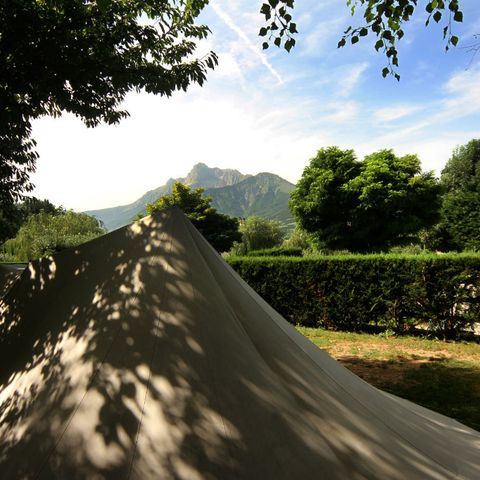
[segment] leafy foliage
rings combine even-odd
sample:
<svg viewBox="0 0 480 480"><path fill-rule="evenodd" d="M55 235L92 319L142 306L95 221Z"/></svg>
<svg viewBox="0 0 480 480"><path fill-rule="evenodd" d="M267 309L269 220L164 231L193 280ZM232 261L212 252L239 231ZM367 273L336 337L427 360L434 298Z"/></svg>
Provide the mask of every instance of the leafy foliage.
<svg viewBox="0 0 480 480"><path fill-rule="evenodd" d="M284 232L282 228L282 224L278 221L274 220L270 220L256 216L251 216L240 223L241 243L235 245L233 251L235 254L242 255L252 251L272 248L280 245L284 237Z"/></svg>
<svg viewBox="0 0 480 480"><path fill-rule="evenodd" d="M442 250L452 249L457 250L480 250L480 140L474 139L464 145L456 148L441 174L441 183L445 191L441 209L441 222L432 233L429 240L432 247Z"/></svg>
<svg viewBox="0 0 480 480"><path fill-rule="evenodd" d="M404 36L404 24L412 19L418 7L418 0L347 0L347 6L351 8L352 17L359 9L363 18L363 24L357 27L348 26L338 44L339 49L348 43L357 44L362 37L366 37L370 33L376 36L375 50L383 52L387 60L387 64L382 71L382 76L393 75L398 81L400 77L397 71L398 64L398 55L397 44ZM271 0L263 4L260 11L265 17L266 24L260 30L259 35L266 37L268 41L264 42L263 47L268 48L270 41L279 47L283 46L288 52L296 44L292 34L297 33L297 27L292 17L293 0ZM428 0L425 5L426 19L424 25L428 26L432 20L436 23L443 23L443 37L446 43L446 50L457 45L459 38L453 33L452 22L463 22L463 14L460 8L460 0Z"/></svg>
<svg viewBox="0 0 480 480"><path fill-rule="evenodd" d="M7 203L1 204L0 202L0 243L2 243L6 240L15 236L21 226L25 223L29 216L43 212L48 214L57 215L65 213L65 209L62 207L57 207L47 200L48 199L41 200L35 197L26 197L23 202L16 204Z"/></svg>
<svg viewBox="0 0 480 480"><path fill-rule="evenodd" d="M342 187L360 173L360 166L352 150L343 151L336 147L328 147L320 150L305 169L290 198L290 208L300 227L307 232L316 234L317 239L323 239L325 246L334 246L338 248L346 248L352 233L351 214L355 206L355 199L353 193Z"/></svg>
<svg viewBox="0 0 480 480"><path fill-rule="evenodd" d="M298 249L302 251L312 250L313 246L312 242L311 235L297 226L290 232L283 242L282 247L287 248Z"/></svg>
<svg viewBox="0 0 480 480"><path fill-rule="evenodd" d="M375 46L376 51L383 50L389 64L381 70L384 77L391 74L399 81L400 77L396 70L398 66L398 51L396 45L404 36L403 24L410 21L417 7L418 0L347 0L347 4L351 7L352 16L359 7L363 10L362 15L365 23L359 27L348 27L337 47L343 47L348 39L353 45L370 33L375 35L377 39ZM460 0L428 0L424 8L427 14L425 25L428 26L432 19L435 23L444 22L443 37L446 41L446 49L457 45L459 38L452 33L452 22L463 22L463 14L460 8Z"/></svg>
<svg viewBox="0 0 480 480"><path fill-rule="evenodd" d="M387 250L393 246L410 242L415 234L422 228L433 225L438 219L439 197L440 190L437 182L432 173L422 173L419 159L414 155L409 155L399 158L390 150L382 150L366 157L363 162L358 162L352 150L341 151L337 146L320 149L307 167L291 196L290 207L301 228L314 235L319 248L356 251L361 252Z"/></svg>
<svg viewBox="0 0 480 480"><path fill-rule="evenodd" d="M106 233L96 219L85 214L68 211L60 214L41 212L29 216L26 222L19 230L16 236L6 242L3 247L4 252L20 261L28 261L56 253L66 248L76 246Z"/></svg>
<svg viewBox="0 0 480 480"><path fill-rule="evenodd" d="M306 326L317 326L337 330L364 330L377 326L382 326L399 334L410 332L420 324L427 327L425 333L444 338L455 338L464 330L471 329L480 314L480 256L476 255L352 255L317 257L229 257L228 262L258 293L290 322Z"/></svg>
<svg viewBox="0 0 480 480"><path fill-rule="evenodd" d="M283 46L288 52L294 47L296 42L293 35L298 33L296 23L292 21L292 11L294 4L294 0L269 0L268 3L263 3L261 7L260 13L264 15L266 23L259 31L259 35L266 38L263 44L263 49L269 48L269 42L273 42L277 47Z"/></svg>
<svg viewBox="0 0 480 480"><path fill-rule="evenodd" d="M253 250L247 253L246 256L261 257L271 257L269 256L278 257L284 257L282 256L291 257L297 257L302 256L303 252L301 248L291 247L277 246L279 247L273 247L265 249Z"/></svg>
<svg viewBox="0 0 480 480"><path fill-rule="evenodd" d="M70 112L81 118L91 128L102 122L110 124L116 123L129 114L118 107L129 91L142 89L148 92L169 96L176 90L185 89L192 83L203 84L208 69L216 66L217 58L213 52L200 59L193 58L197 40L207 37L208 27L194 23L207 0L175 0L160 3L156 0L102 1L69 0L47 1L11 0L0 4L0 62L2 66L0 77L0 103L3 107L0 122L0 204L12 203L20 197L22 192L32 190L28 175L35 170L36 159L35 142L31 137L31 120L44 115L58 116L63 112Z"/></svg>
<svg viewBox="0 0 480 480"><path fill-rule="evenodd" d="M146 204L146 210L148 214L167 209L173 206L179 207L186 215L195 226L217 251L222 252L228 251L232 246L234 242L240 240L241 236L238 229L240 224L237 219L219 213L211 205L211 198L203 196L204 189L200 187L195 189L176 181L172 187L171 194L160 197L158 201L152 204Z"/></svg>

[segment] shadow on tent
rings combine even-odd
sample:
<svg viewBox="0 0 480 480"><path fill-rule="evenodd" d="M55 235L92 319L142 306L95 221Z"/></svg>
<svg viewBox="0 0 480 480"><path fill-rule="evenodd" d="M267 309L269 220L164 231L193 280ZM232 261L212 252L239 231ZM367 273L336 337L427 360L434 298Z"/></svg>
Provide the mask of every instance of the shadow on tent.
<svg viewBox="0 0 480 480"><path fill-rule="evenodd" d="M479 435L456 422L380 392L357 378L300 336L233 274L182 214L167 212L105 235L79 247L31 263L0 303L0 468L3 478L84 478L279 479L452 478L451 452L471 451ZM466 471L480 474L478 462L467 460ZM454 447L447 438L458 431Z"/></svg>

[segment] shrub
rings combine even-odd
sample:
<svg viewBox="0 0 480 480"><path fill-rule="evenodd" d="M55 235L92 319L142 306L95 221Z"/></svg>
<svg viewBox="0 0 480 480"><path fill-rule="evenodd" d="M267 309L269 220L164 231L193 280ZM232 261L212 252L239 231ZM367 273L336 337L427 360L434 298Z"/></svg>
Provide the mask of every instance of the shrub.
<svg viewBox="0 0 480 480"><path fill-rule="evenodd" d="M276 257L281 256L298 256L296 257L302 256L303 252L301 248L287 247L272 247L272 248L257 250L253 250L247 253L247 256L259 256L263 257L268 256L272 256Z"/></svg>
<svg viewBox="0 0 480 480"><path fill-rule="evenodd" d="M400 334L412 331L421 324L427 327L426 333L447 339L456 337L461 331L472 327L480 312L480 255L453 255L361 255L314 257L233 257L228 260L231 265L257 292L289 321L306 326L319 326L330 329L359 331L376 326L383 326Z"/></svg>

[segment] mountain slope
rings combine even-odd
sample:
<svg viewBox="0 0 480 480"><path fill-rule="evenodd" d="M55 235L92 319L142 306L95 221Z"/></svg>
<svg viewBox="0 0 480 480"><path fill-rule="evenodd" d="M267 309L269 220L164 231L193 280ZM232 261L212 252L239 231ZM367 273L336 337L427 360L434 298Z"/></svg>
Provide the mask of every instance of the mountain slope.
<svg viewBox="0 0 480 480"><path fill-rule="evenodd" d="M131 204L86 212L102 221L106 228L110 231L130 223L137 215L145 212L145 204L154 202L161 196L170 193L172 185L177 181L190 185L195 188L202 186L206 189L205 193L212 197L212 205L222 213L237 217L244 217L256 215L266 218L279 220L286 224L291 224L293 220L288 208L289 194L295 186L275 174L267 173L261 173L255 176L243 174L236 170L229 169L211 168L202 163L197 163L185 178L169 179L166 184L148 192Z"/></svg>
<svg viewBox="0 0 480 480"><path fill-rule="evenodd" d="M264 172L254 176L250 177L234 185L212 189L207 189L205 193L212 197L212 205L221 212L237 217L245 217L256 215L265 218L278 220L288 225L294 221L288 208L288 204L290 193L295 186L275 174Z"/></svg>

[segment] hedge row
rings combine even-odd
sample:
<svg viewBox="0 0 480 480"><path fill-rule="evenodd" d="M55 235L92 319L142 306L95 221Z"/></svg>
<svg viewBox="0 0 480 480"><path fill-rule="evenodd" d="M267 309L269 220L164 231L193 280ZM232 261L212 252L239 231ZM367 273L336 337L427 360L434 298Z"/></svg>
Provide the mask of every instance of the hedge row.
<svg viewBox="0 0 480 480"><path fill-rule="evenodd" d="M257 250L253 250L247 253L246 256L251 257L259 257L257 256L264 257L275 257L282 256L297 257L301 257L304 251L300 248L294 247L274 247L270 248Z"/></svg>
<svg viewBox="0 0 480 480"><path fill-rule="evenodd" d="M290 322L307 326L319 326L330 329L360 331L376 326L382 326L401 334L420 328L431 334L444 338L456 338L460 332L472 329L475 323L480 321L480 255L357 255L297 258L291 257L232 257L227 261L258 293Z"/></svg>

